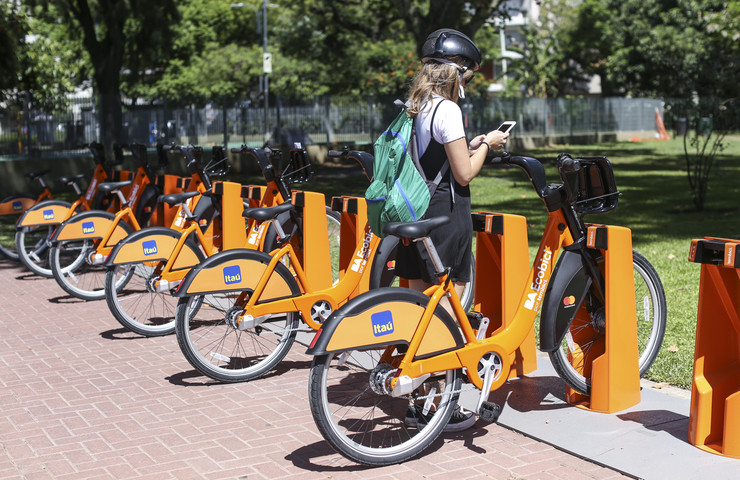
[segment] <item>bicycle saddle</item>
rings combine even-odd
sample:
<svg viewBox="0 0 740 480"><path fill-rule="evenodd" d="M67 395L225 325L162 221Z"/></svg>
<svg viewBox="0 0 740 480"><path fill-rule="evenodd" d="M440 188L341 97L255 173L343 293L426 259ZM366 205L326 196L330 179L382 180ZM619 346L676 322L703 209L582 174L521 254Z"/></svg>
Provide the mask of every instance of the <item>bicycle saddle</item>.
<svg viewBox="0 0 740 480"><path fill-rule="evenodd" d="M77 175L66 177L68 176L58 177L57 181L64 184L68 184L86 177L86 175L84 174L77 174Z"/></svg>
<svg viewBox="0 0 740 480"><path fill-rule="evenodd" d="M159 202L166 203L172 206L183 202L188 199L196 196L201 193L197 191L188 191L190 192L177 193L173 194L161 195L158 200Z"/></svg>
<svg viewBox="0 0 740 480"><path fill-rule="evenodd" d="M277 217L280 214L291 210L295 207L289 201L273 207L249 208L245 209L242 215L245 217L254 219L260 221L264 221L271 220Z"/></svg>
<svg viewBox="0 0 740 480"><path fill-rule="evenodd" d="M447 224L451 221L449 217L444 216L412 222L397 222L387 224L383 229L383 233L403 238L413 239L411 240L427 237L432 230Z"/></svg>
<svg viewBox="0 0 740 480"><path fill-rule="evenodd" d="M50 171L50 170L47 169L42 171L25 173L25 176L32 180L36 180L35 179L44 175Z"/></svg>
<svg viewBox="0 0 740 480"><path fill-rule="evenodd" d="M112 182L106 182L102 183L97 186L98 190L102 192L110 192L131 184L133 182L130 180L124 180L126 181Z"/></svg>

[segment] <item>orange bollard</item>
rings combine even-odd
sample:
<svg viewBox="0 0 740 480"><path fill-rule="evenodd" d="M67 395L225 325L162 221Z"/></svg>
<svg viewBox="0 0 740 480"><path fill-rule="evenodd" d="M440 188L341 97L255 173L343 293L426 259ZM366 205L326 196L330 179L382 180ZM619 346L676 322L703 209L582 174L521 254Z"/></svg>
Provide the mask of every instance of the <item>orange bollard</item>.
<svg viewBox="0 0 740 480"><path fill-rule="evenodd" d="M736 254L740 241L707 237L700 240L692 240L689 261L701 264L694 366L689 424L689 442L702 450L733 458L740 458L740 259Z"/></svg>
<svg viewBox="0 0 740 480"><path fill-rule="evenodd" d="M361 197L342 196L332 197L331 206L332 210L340 213L339 268L339 281L342 278L352 262L357 244L361 241L366 234L367 216L367 211L365 199ZM359 293L359 291L367 291L368 287L367 280L363 277L365 283L364 287L354 293L353 296Z"/></svg>
<svg viewBox="0 0 740 480"><path fill-rule="evenodd" d="M473 228L476 233L476 260L474 309L490 319L487 336L508 327L512 321L528 279L529 267L529 259L527 229L525 216L479 212L472 214ZM536 353L535 332L534 323L525 341L511 356L510 378L521 376L536 370L537 366Z"/></svg>
<svg viewBox="0 0 740 480"><path fill-rule="evenodd" d="M566 388L566 398L568 402L581 408L604 413L611 413L626 409L640 402L639 352L637 342L637 327L633 271L631 231L627 228L614 226L589 226L587 236L587 247L601 249L604 258L605 296L605 334L602 348L592 348L589 355L584 362L590 370L591 382L591 395L588 397Z"/></svg>
<svg viewBox="0 0 740 480"><path fill-rule="evenodd" d="M312 289L317 290L327 288L332 285L332 278L329 243L327 232L328 228L326 214L325 196L321 193L313 192L293 191L292 200L302 218L303 234L300 252L301 258L301 264Z"/></svg>

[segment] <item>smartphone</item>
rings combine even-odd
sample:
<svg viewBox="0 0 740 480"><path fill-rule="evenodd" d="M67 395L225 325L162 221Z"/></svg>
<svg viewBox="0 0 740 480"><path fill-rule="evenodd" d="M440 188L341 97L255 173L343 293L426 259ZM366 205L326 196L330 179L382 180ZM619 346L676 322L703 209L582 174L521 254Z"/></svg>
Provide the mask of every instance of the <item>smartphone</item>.
<svg viewBox="0 0 740 480"><path fill-rule="evenodd" d="M497 130L507 133L511 131L514 127L516 125L516 121L504 121L498 128Z"/></svg>

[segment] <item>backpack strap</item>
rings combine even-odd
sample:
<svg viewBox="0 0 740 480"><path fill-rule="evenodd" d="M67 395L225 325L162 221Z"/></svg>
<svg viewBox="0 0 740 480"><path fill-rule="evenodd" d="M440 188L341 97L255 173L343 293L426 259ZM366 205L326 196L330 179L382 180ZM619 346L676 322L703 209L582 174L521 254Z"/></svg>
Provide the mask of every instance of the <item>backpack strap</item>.
<svg viewBox="0 0 740 480"><path fill-rule="evenodd" d="M418 139L416 136L415 122L416 118L414 118L414 126L412 130L412 138L410 142L410 149L411 157L417 169L428 184L430 192L430 198L433 196L442 179L450 167L449 163L449 159L446 159L435 178L430 182L427 178L420 163L420 157L418 151ZM438 108L445 100L444 98L442 101L438 103L433 112L430 125L430 138L433 140L434 119ZM452 200L454 204L454 181L451 181Z"/></svg>

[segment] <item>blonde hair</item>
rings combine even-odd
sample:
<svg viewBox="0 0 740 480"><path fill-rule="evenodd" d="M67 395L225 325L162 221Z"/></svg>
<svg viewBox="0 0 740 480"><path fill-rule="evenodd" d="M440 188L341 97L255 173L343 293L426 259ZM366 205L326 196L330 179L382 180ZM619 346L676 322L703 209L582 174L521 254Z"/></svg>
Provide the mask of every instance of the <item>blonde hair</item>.
<svg viewBox="0 0 740 480"><path fill-rule="evenodd" d="M423 64L421 69L413 79L410 87L408 100L411 106L406 110L410 117L415 117L424 107L427 101L434 95L438 95L450 100L457 102L459 98L460 77L458 68L454 65L430 61ZM457 65L463 66L469 61L460 55L448 58ZM474 74L474 70L468 70L462 75L465 81L469 80Z"/></svg>

